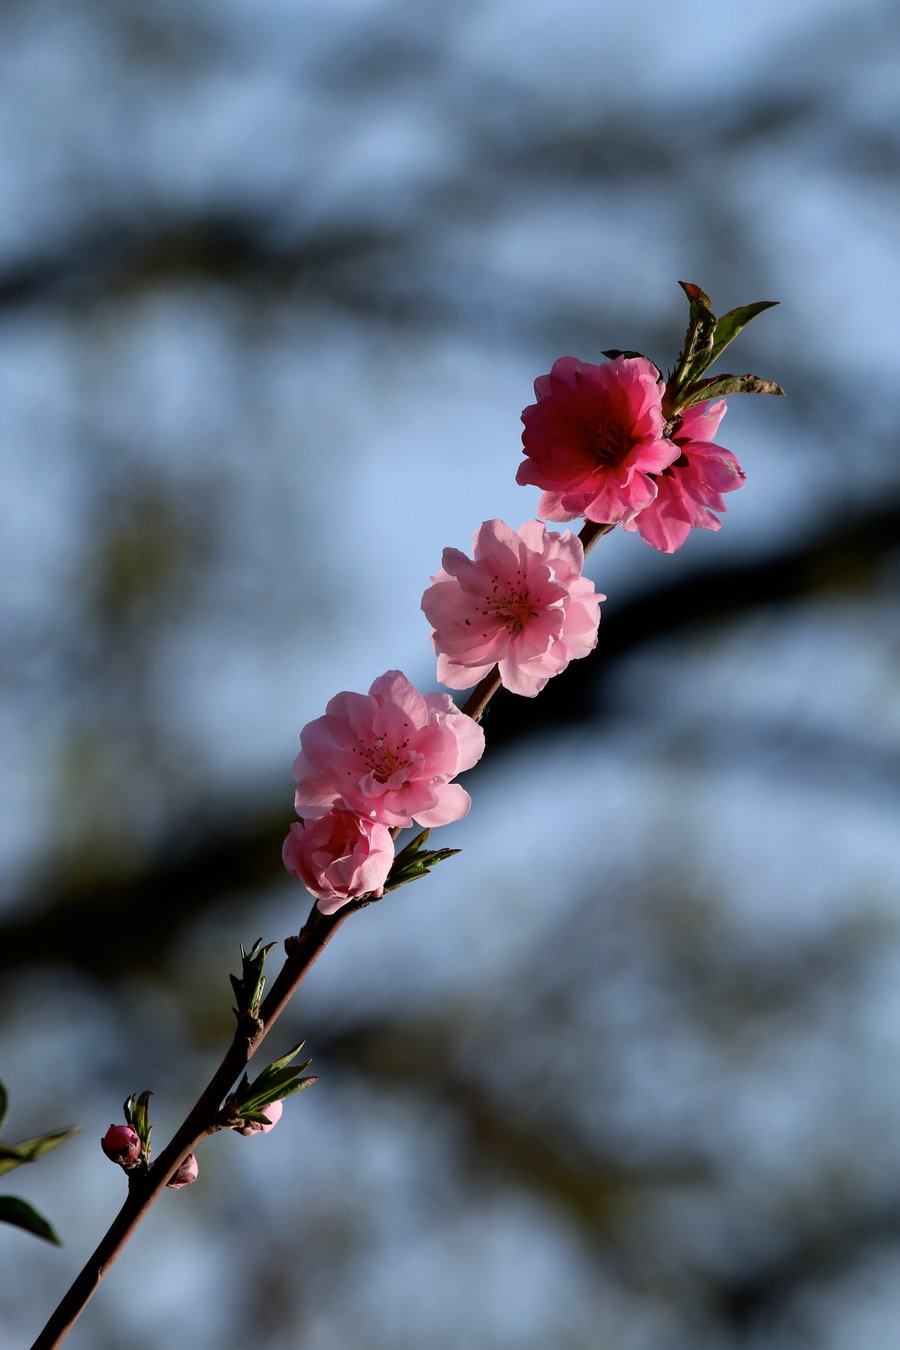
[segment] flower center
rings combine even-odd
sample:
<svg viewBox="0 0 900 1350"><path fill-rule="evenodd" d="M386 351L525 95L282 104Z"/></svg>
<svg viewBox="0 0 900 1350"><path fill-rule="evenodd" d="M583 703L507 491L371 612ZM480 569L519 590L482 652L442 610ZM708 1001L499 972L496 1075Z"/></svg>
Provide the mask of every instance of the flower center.
<svg viewBox="0 0 900 1350"><path fill-rule="evenodd" d="M379 783L385 783L399 769L408 767L409 760L404 753L409 743L408 737L396 748L386 743L384 737L378 737L372 742L365 742L360 739L358 743L360 755L367 769Z"/></svg>
<svg viewBox="0 0 900 1350"><path fill-rule="evenodd" d="M496 576L492 579L491 594L482 613L486 617L491 614L513 635L520 633L535 616L537 612L530 597L521 568L517 570L515 582L503 581Z"/></svg>
<svg viewBox="0 0 900 1350"><path fill-rule="evenodd" d="M632 448L633 440L624 427L615 423L599 421L584 424L585 445L599 465L614 465L620 463L627 455Z"/></svg>

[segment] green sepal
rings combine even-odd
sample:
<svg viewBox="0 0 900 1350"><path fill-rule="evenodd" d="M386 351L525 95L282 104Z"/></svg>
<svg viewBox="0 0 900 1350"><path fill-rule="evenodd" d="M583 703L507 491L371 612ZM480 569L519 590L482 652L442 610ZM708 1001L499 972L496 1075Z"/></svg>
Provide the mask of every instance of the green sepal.
<svg viewBox="0 0 900 1350"><path fill-rule="evenodd" d="M0 1221L20 1228L57 1246L62 1245L58 1236L50 1224L30 1205L20 1198L11 1196L0 1196Z"/></svg>
<svg viewBox="0 0 900 1350"><path fill-rule="evenodd" d="M4 1085L1 1081L0 1083L0 1126L2 1126L7 1111L8 1103L8 1095Z"/></svg>
<svg viewBox="0 0 900 1350"><path fill-rule="evenodd" d="M271 942L263 947L261 939L257 939L248 953L241 944L242 973L240 977L233 975L229 976L234 991L237 1004L233 1011L239 1022L245 1017L253 1018L257 1017L265 985L264 968L267 955L275 944Z"/></svg>
<svg viewBox="0 0 900 1350"><path fill-rule="evenodd" d="M0 1175L3 1175L21 1165L35 1161L39 1157L57 1147L78 1132L77 1127L56 1131L21 1141L15 1144L0 1143Z"/></svg>
<svg viewBox="0 0 900 1350"><path fill-rule="evenodd" d="M780 303L776 301L762 301L749 305L735 308L717 319L711 357L707 365L712 365L734 338L759 314Z"/></svg>
<svg viewBox="0 0 900 1350"><path fill-rule="evenodd" d="M679 401L679 408L683 410L712 399L739 393L745 393L784 396L784 391L777 383L751 374L741 376L723 375L695 382L682 396Z"/></svg>
<svg viewBox="0 0 900 1350"><path fill-rule="evenodd" d="M430 833L430 829L425 829L418 835L396 856L384 888L385 893L428 874L433 866L460 852L458 849L425 850L423 846L427 841Z"/></svg>
<svg viewBox="0 0 900 1350"><path fill-rule="evenodd" d="M633 350L613 349L603 350L601 354L611 360L614 360L620 357L629 358L639 358L645 360L651 360L642 353ZM650 363L656 368L655 363L651 361Z"/></svg>
<svg viewBox="0 0 900 1350"><path fill-rule="evenodd" d="M133 1094L127 1098L123 1105L126 1124L132 1126L141 1141L142 1147L142 1158L144 1162L149 1162L151 1149L151 1141L152 1126L150 1122L149 1101L152 1094L151 1090L146 1090L138 1095Z"/></svg>

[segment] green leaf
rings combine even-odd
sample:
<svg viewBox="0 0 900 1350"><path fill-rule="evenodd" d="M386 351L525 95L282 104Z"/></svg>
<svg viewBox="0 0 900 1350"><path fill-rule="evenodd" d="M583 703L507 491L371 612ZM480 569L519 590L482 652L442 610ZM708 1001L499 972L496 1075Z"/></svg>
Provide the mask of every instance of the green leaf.
<svg viewBox="0 0 900 1350"><path fill-rule="evenodd" d="M16 1226L59 1247L63 1244L49 1223L31 1206L25 1201L13 1196L0 1196L0 1221Z"/></svg>
<svg viewBox="0 0 900 1350"><path fill-rule="evenodd" d="M270 1064L260 1077L261 1078L266 1074L274 1070L275 1071L282 1069L291 1064L305 1044L305 1040L301 1040L295 1047L280 1058ZM296 1066L293 1072L296 1072L303 1068L307 1067L311 1060L307 1060L303 1066Z"/></svg>
<svg viewBox="0 0 900 1350"><path fill-rule="evenodd" d="M667 383L665 407L668 412L681 405L679 394L694 378L702 373L710 363L717 321L708 296L695 283L679 282L689 301L689 322L681 352L678 357L675 368Z"/></svg>
<svg viewBox="0 0 900 1350"><path fill-rule="evenodd" d="M733 309L717 320L709 366L716 360L730 343L754 317L768 309L777 305L778 301L763 301Z"/></svg>
<svg viewBox="0 0 900 1350"><path fill-rule="evenodd" d="M2 1126L6 1113L8 1105L8 1095L4 1085L1 1081L0 1083L0 1126Z"/></svg>
<svg viewBox="0 0 900 1350"><path fill-rule="evenodd" d="M40 1136L21 1141L15 1144L0 1143L0 1176L21 1165L35 1161L39 1157L57 1147L78 1132L77 1128L71 1128L61 1131L56 1131Z"/></svg>
<svg viewBox="0 0 900 1350"><path fill-rule="evenodd" d="M684 409L709 400L739 393L745 393L784 396L784 390L776 383L751 374L738 376L724 375L699 381L691 386L680 400L679 406Z"/></svg>
<svg viewBox="0 0 900 1350"><path fill-rule="evenodd" d="M246 1100L235 1102L235 1111L243 1120L256 1120L266 1107L276 1101L283 1100L311 1086L318 1081L318 1077L314 1075L298 1076L292 1073L288 1073L269 1082L263 1090L255 1091ZM266 1119L259 1123L269 1123Z"/></svg>

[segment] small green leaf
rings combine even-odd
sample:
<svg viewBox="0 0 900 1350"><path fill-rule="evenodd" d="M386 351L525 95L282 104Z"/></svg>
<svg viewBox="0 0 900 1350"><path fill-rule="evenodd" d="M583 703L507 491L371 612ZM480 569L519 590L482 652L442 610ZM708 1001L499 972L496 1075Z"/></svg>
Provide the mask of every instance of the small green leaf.
<svg viewBox="0 0 900 1350"><path fill-rule="evenodd" d="M710 363L717 320L711 308L709 297L695 283L679 282L689 301L689 322L681 352L678 357L675 368L667 383L664 407L668 414L681 406L680 392L695 378L701 374Z"/></svg>
<svg viewBox="0 0 900 1350"><path fill-rule="evenodd" d="M6 1113L8 1105L8 1095L4 1085L1 1081L0 1083L0 1126L2 1126Z"/></svg>
<svg viewBox="0 0 900 1350"><path fill-rule="evenodd" d="M692 385L680 400L679 406L683 409L715 398L719 398L738 393L745 393L784 396L784 390L776 383L751 374L738 376L724 375L699 381Z"/></svg>
<svg viewBox="0 0 900 1350"><path fill-rule="evenodd" d="M39 1157L57 1147L78 1132L77 1127L55 1132L21 1141L15 1144L0 1143L0 1176L21 1165L35 1161Z"/></svg>
<svg viewBox="0 0 900 1350"><path fill-rule="evenodd" d="M49 1223L30 1205L19 1198L11 1196L0 1196L0 1221L16 1226L59 1247L63 1244Z"/></svg>
<svg viewBox="0 0 900 1350"><path fill-rule="evenodd" d="M717 320L709 366L716 360L735 337L759 314L780 303L776 301L764 301L733 309Z"/></svg>
<svg viewBox="0 0 900 1350"><path fill-rule="evenodd" d="M270 1071L282 1069L291 1064L305 1044L305 1040L301 1040L295 1047L280 1058L270 1064L263 1074L269 1073ZM306 1064L301 1067L305 1067L312 1061L306 1061ZM294 1073L298 1070L295 1068Z"/></svg>

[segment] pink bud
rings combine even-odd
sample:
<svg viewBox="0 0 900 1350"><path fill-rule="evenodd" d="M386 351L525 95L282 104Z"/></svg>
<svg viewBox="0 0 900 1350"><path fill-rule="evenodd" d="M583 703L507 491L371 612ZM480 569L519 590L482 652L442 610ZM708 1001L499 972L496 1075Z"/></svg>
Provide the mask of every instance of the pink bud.
<svg viewBox="0 0 900 1350"><path fill-rule="evenodd" d="M271 1131L281 1118L283 1111L283 1104L280 1100L271 1103L262 1109L262 1114L266 1116L270 1123L266 1125L261 1125L260 1128L263 1133L267 1133Z"/></svg>
<svg viewBox="0 0 900 1350"><path fill-rule="evenodd" d="M126 1169L135 1165L141 1157L142 1147L140 1139L136 1131L129 1125L111 1125L101 1140L101 1147L108 1158Z"/></svg>
<svg viewBox="0 0 900 1350"><path fill-rule="evenodd" d="M197 1178L199 1170L195 1155L191 1153L184 1160L167 1183L167 1187L174 1189L180 1189L194 1182Z"/></svg>
<svg viewBox="0 0 900 1350"><path fill-rule="evenodd" d="M283 1111L283 1102L275 1101L262 1108L260 1113L268 1118L269 1123L264 1125L254 1121L248 1121L236 1131L245 1136L262 1132L267 1133L271 1131L281 1118Z"/></svg>

